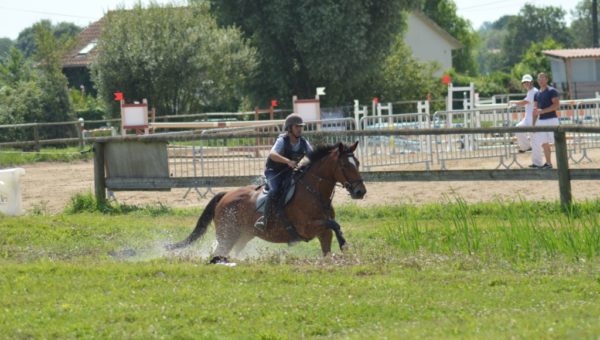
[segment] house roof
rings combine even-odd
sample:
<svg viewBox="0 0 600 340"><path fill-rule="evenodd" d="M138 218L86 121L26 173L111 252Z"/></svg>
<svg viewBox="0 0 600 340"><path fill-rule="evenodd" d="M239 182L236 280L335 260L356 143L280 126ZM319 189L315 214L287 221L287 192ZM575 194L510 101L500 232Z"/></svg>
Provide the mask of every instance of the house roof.
<svg viewBox="0 0 600 340"><path fill-rule="evenodd" d="M63 68L88 66L91 64L98 52L95 46L101 35L105 17L91 24L82 31L78 36L78 40L74 47L65 54L62 63Z"/></svg>
<svg viewBox="0 0 600 340"><path fill-rule="evenodd" d="M600 58L600 48L585 48L581 49L564 49L544 50L543 53L548 56L553 57L564 59L590 58Z"/></svg>
<svg viewBox="0 0 600 340"><path fill-rule="evenodd" d="M423 13L419 11L412 11L411 14L418 18L431 28L436 32L443 38L448 41L448 42L452 47L452 49L459 49L463 47L463 44L455 38L442 28L435 22Z"/></svg>

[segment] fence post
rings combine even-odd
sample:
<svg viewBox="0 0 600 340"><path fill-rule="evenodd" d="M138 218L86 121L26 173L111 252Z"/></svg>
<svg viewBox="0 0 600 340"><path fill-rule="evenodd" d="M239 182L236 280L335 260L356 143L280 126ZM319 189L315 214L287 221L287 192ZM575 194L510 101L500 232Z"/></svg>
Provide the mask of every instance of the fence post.
<svg viewBox="0 0 600 340"><path fill-rule="evenodd" d="M84 120L83 118L79 118L77 123L74 125L76 125L76 129L79 141L79 148L80 150L84 148L85 145L83 136L84 124Z"/></svg>
<svg viewBox="0 0 600 340"><path fill-rule="evenodd" d="M557 167L559 183L560 198L562 207L566 210L571 206L572 201L570 177L570 172L568 162L568 155L566 141L566 132L558 130L554 132Z"/></svg>
<svg viewBox="0 0 600 340"><path fill-rule="evenodd" d="M106 204L106 192L105 173L104 150L104 144L99 142L95 142L93 147L94 153L94 179L95 195L98 206L102 206Z"/></svg>
<svg viewBox="0 0 600 340"><path fill-rule="evenodd" d="M40 144L39 129L39 124L37 123L35 123L34 127L33 125L34 142L35 142L34 146L34 150L38 152L41 150Z"/></svg>

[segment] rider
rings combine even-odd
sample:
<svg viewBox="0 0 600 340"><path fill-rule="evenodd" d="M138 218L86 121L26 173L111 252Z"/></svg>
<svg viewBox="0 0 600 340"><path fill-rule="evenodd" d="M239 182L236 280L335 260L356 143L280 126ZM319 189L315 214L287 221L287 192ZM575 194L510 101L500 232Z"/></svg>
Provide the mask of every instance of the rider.
<svg viewBox="0 0 600 340"><path fill-rule="evenodd" d="M312 147L306 139L301 136L305 124L301 116L291 113L285 120L284 127L285 133L279 135L269 154L266 163L266 168L264 173L268 184L268 195L265 204L265 214L256 221L255 226L260 229L264 229L268 221L268 217L271 213L272 207L276 201L276 214L283 207L283 203L284 198L276 199L282 189L282 185L292 174L291 169L297 168L299 162L307 153L312 152Z"/></svg>

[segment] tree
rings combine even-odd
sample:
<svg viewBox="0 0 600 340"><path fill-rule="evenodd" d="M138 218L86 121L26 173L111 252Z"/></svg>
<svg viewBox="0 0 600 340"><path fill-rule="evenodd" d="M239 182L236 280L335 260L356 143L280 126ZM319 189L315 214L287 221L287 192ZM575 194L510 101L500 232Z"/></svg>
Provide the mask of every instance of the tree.
<svg viewBox="0 0 600 340"><path fill-rule="evenodd" d="M359 93L373 93L371 80L377 72L404 24L401 12L414 6L414 2L403 0L366 1L362 0L312 1L299 2L295 0L258 0L254 1L238 0L223 1L211 0L211 7L223 26L235 25L240 27L244 34L259 51L260 63L252 92L253 101L264 106L272 97L289 104L292 95L298 95L301 99L314 97L316 87L324 85L327 89L327 95L321 98L324 104L346 102L356 98Z"/></svg>
<svg viewBox="0 0 600 340"><path fill-rule="evenodd" d="M505 56L502 52L502 44L508 32L507 27L511 17L506 15L493 22L487 22L482 25L479 30L480 41L477 56L480 74L487 75L500 71L507 71Z"/></svg>
<svg viewBox="0 0 600 340"><path fill-rule="evenodd" d="M593 46L592 17L592 0L581 0L576 6L576 7L571 13L573 20L570 27L571 35L573 38L573 47L580 48L589 48Z"/></svg>
<svg viewBox="0 0 600 340"><path fill-rule="evenodd" d="M42 106L40 100L42 93L37 83L29 61L25 59L22 53L17 49L13 47L7 56L0 64L0 124L15 124L29 122L40 121L43 116ZM11 141L31 137L27 135L25 130L18 130L11 129L4 130L0 137L0 141Z"/></svg>
<svg viewBox="0 0 600 340"><path fill-rule="evenodd" d="M179 9L170 5L162 7L155 4L143 9L140 4L130 10L110 12L107 16L105 26L97 47L101 52L92 66L92 76L99 89L99 93L108 103L112 103L112 92L122 91L128 101L147 98L151 106L156 108L160 114L190 113L199 110L237 110L243 100L244 92L248 79L252 76L255 65L255 51L247 45L236 28L218 28L215 19L211 16L207 4L201 4Z"/></svg>
<svg viewBox="0 0 600 340"><path fill-rule="evenodd" d="M13 43L11 39L7 38L0 38L0 62L6 57L13 46L14 43Z"/></svg>
<svg viewBox="0 0 600 340"><path fill-rule="evenodd" d="M507 66L513 65L520 61L523 55L533 43L542 41L551 38L564 46L569 46L571 39L568 32L564 18L566 12L558 7L537 7L527 3L520 11L518 15L511 18L508 24L508 33L503 42L503 53L505 53Z"/></svg>
<svg viewBox="0 0 600 340"><path fill-rule="evenodd" d="M66 121L73 118L72 111L67 85L67 80L62 71L61 59L65 52L72 44L70 38L64 37L59 39L55 37L52 31L42 24L36 24L33 26L34 32L34 39L36 46L36 50L32 57L36 64L37 81L42 92L42 96L41 100L44 113L44 120L47 122ZM53 129L46 129L48 136L54 135L61 136L60 131Z"/></svg>
<svg viewBox="0 0 600 340"><path fill-rule="evenodd" d="M422 9L425 14L451 35L463 44L463 48L452 52L453 67L459 72L469 75L476 75L478 72L478 67L475 56L475 51L478 41L478 36L473 30L470 23L466 20L457 15L457 7L453 0L423 0Z"/></svg>
<svg viewBox="0 0 600 340"><path fill-rule="evenodd" d="M20 32L18 36L15 44L20 51L28 58L34 54L36 50L35 33L36 29L43 28L51 32L57 40L66 40L64 41L74 38L81 31L80 27L72 23L62 22L55 25L54 26L50 20L42 20Z"/></svg>
<svg viewBox="0 0 600 340"><path fill-rule="evenodd" d="M27 59L18 49L12 48L8 56L0 65L0 124L63 121L72 119L70 103L65 78L61 71L61 58L67 45L54 37L53 33L43 24L37 24L32 27L37 52L32 56L32 60ZM40 131L40 138L65 137L64 127L49 127ZM28 131L21 130L10 132L2 137L5 140L24 138L32 139ZM33 61L35 67L31 66Z"/></svg>
<svg viewBox="0 0 600 340"><path fill-rule="evenodd" d="M550 80L552 79L551 72L550 63L547 57L542 52L543 50L556 49L562 48L563 46L551 38L547 38L546 40L537 43L533 43L523 56L520 62L515 65L512 72L514 83L518 83L523 75L526 74L536 75L538 73L543 72L547 74Z"/></svg>

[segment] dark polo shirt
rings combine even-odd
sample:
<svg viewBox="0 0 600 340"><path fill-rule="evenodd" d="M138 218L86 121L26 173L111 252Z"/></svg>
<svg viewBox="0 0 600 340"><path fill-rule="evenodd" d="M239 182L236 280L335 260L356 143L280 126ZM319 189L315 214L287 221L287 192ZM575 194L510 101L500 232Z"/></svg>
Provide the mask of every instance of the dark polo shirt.
<svg viewBox="0 0 600 340"><path fill-rule="evenodd" d="M552 99L559 96L558 92L555 88L548 86L544 91L540 90L535 96L535 100L538 104L538 107L543 110L551 106L552 104ZM542 120L554 118L557 118L557 114L556 111L551 111L540 115L538 119Z"/></svg>

